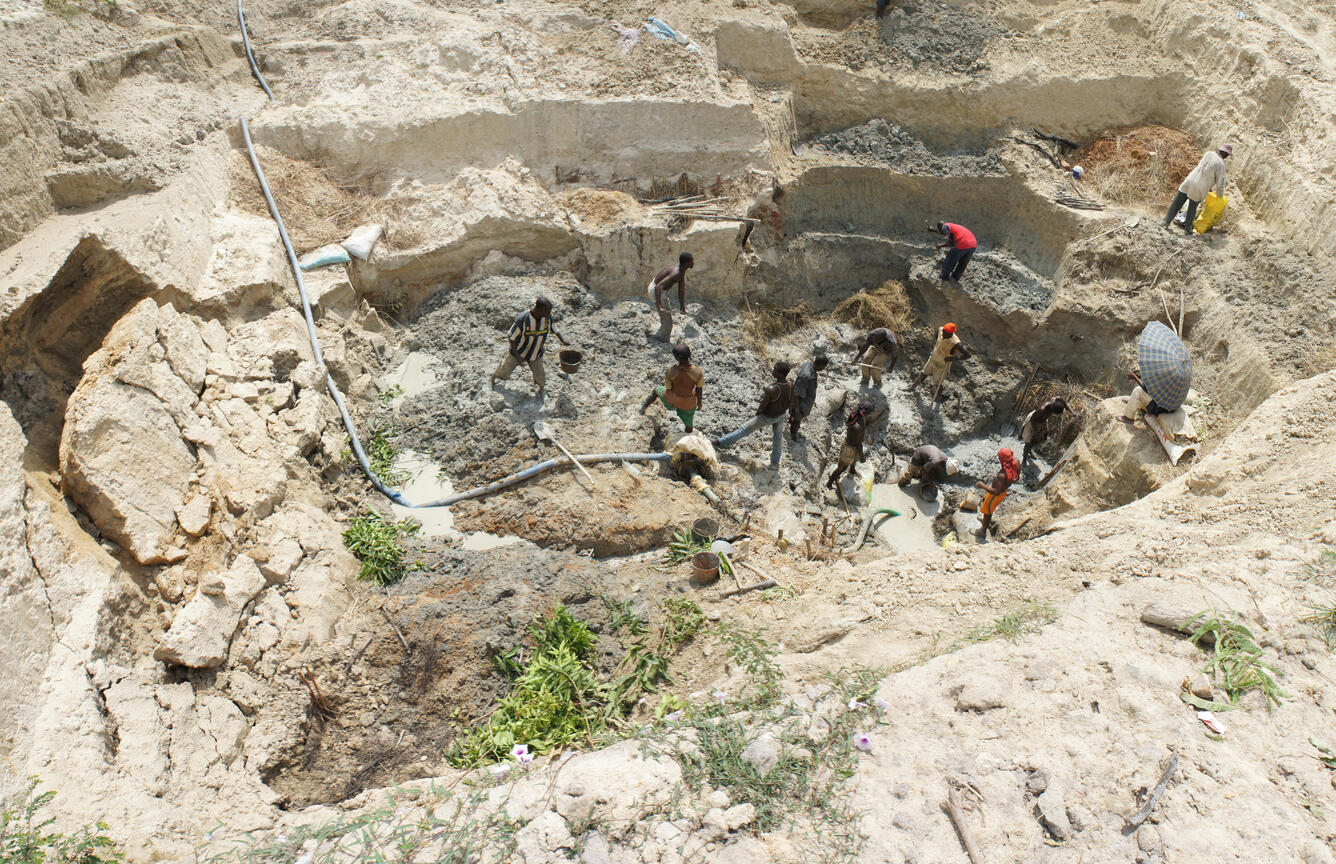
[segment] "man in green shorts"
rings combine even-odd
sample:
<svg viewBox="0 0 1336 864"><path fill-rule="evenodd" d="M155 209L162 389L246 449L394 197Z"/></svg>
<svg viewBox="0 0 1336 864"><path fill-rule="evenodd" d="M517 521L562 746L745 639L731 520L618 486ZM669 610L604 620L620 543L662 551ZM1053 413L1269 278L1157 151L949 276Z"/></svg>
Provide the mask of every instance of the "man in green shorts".
<svg viewBox="0 0 1336 864"><path fill-rule="evenodd" d="M704 378L703 370L691 364L691 350L685 342L675 344L672 353L678 364L667 369L666 385L655 387L643 403L640 413L644 415L656 398L667 408L674 410L684 425L686 433L692 433L694 426L694 415L701 403Z"/></svg>

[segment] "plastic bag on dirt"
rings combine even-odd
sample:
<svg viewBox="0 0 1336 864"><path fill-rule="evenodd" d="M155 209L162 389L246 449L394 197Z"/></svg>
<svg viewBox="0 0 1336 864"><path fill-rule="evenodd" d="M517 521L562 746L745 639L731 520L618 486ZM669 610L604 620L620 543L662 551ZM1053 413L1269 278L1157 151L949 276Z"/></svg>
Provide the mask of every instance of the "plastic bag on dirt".
<svg viewBox="0 0 1336 864"><path fill-rule="evenodd" d="M342 246L350 256L366 262L383 232L383 226L376 224L362 225L354 230L347 240L343 241Z"/></svg>
<svg viewBox="0 0 1336 864"><path fill-rule="evenodd" d="M350 260L348 252L340 244L331 244L318 248L299 259L299 266L304 271L337 264L347 264Z"/></svg>
<svg viewBox="0 0 1336 864"><path fill-rule="evenodd" d="M671 445L672 463L679 464L683 455L691 455L705 465L711 474L717 475L720 465L714 449L709 440L702 434L698 432L693 432L684 435Z"/></svg>
<svg viewBox="0 0 1336 864"><path fill-rule="evenodd" d="M654 17L649 17L644 25L646 30L660 39L667 41L673 41L684 46L690 53L700 54L701 50L690 38L680 33L661 20Z"/></svg>
<svg viewBox="0 0 1336 864"><path fill-rule="evenodd" d="M1193 229L1196 234L1204 234L1217 224L1222 215L1229 200L1228 196L1218 196L1209 191L1200 211L1194 221Z"/></svg>

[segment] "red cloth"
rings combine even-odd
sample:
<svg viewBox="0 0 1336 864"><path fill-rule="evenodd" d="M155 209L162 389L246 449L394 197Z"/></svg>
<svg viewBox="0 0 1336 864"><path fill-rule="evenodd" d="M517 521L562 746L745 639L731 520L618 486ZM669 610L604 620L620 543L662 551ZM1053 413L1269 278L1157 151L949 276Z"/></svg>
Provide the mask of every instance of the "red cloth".
<svg viewBox="0 0 1336 864"><path fill-rule="evenodd" d="M1008 482L1014 482L1019 478L1020 472L1020 466L1016 461L1013 452L1008 448L1003 448L998 451L998 457L1003 470L1007 478Z"/></svg>
<svg viewBox="0 0 1336 864"><path fill-rule="evenodd" d="M977 242L974 234L962 225L951 223L943 223L948 230L953 242L953 248L960 250L977 248Z"/></svg>

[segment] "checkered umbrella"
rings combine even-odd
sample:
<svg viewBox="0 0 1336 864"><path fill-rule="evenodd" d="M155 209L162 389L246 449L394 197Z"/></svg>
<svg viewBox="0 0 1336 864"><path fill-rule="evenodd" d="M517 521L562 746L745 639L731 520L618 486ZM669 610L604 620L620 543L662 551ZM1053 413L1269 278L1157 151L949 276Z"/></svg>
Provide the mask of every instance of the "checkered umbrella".
<svg viewBox="0 0 1336 864"><path fill-rule="evenodd" d="M1177 410L1186 398L1191 384L1192 362L1186 347L1178 336L1168 327L1155 320L1146 325L1138 341L1138 360L1145 389L1158 405L1169 411Z"/></svg>

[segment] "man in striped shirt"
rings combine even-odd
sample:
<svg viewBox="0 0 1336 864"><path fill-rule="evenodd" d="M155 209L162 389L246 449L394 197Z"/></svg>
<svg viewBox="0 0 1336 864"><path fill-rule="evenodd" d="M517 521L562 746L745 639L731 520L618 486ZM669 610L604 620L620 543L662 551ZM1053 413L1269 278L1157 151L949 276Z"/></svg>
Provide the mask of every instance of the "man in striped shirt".
<svg viewBox="0 0 1336 864"><path fill-rule="evenodd" d="M549 333L555 336L562 345L568 344L553 327L551 318L552 303L546 296L540 296L536 300L533 308L520 314L511 325L507 335L509 346L508 353L491 377L491 385L494 390L497 382L507 380L521 361L526 363L531 371L538 396L544 393L546 378L542 358Z"/></svg>

